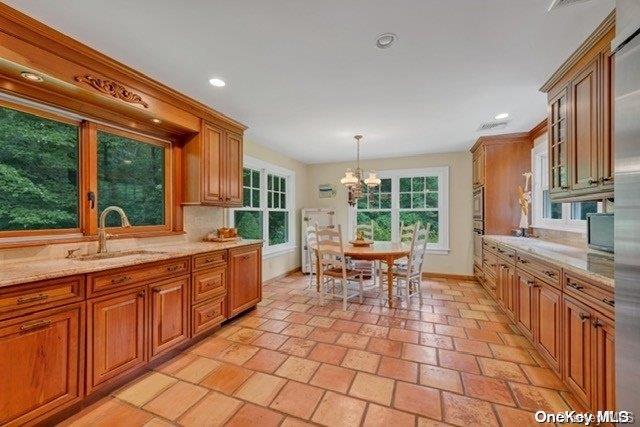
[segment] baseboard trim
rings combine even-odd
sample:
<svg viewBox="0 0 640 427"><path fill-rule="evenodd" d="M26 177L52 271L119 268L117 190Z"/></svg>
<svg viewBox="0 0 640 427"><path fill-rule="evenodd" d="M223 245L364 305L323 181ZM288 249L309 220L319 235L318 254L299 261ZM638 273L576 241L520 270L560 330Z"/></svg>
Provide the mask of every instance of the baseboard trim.
<svg viewBox="0 0 640 427"><path fill-rule="evenodd" d="M271 278L262 282L263 285L272 283L284 278L301 271L301 267L297 267L293 269L286 272L282 274Z"/></svg>
<svg viewBox="0 0 640 427"><path fill-rule="evenodd" d="M422 272L422 279L442 279L463 280L476 281L476 277L472 275L464 275L444 273L428 272Z"/></svg>

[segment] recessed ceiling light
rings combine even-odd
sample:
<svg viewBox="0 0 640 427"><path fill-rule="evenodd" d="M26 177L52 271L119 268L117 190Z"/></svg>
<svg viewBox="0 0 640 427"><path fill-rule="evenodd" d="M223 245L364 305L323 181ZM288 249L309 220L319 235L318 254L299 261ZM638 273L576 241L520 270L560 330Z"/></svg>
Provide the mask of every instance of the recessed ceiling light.
<svg viewBox="0 0 640 427"><path fill-rule="evenodd" d="M498 120L505 119L509 117L509 113L500 113L495 116L495 119Z"/></svg>
<svg viewBox="0 0 640 427"><path fill-rule="evenodd" d="M210 84L216 87L223 87L227 84L222 80L217 78L213 78L209 80L209 82Z"/></svg>
<svg viewBox="0 0 640 427"><path fill-rule="evenodd" d="M393 33L383 33L378 36L376 40L376 46L380 49L384 49L388 48L392 45L394 44L397 39L397 36Z"/></svg>
<svg viewBox="0 0 640 427"><path fill-rule="evenodd" d="M155 118L151 119L152 122L156 124L160 124L162 122L161 120L157 118Z"/></svg>
<svg viewBox="0 0 640 427"><path fill-rule="evenodd" d="M21 71L21 76L25 79L35 82L43 82L44 80L41 76L31 72L23 71L22 73Z"/></svg>

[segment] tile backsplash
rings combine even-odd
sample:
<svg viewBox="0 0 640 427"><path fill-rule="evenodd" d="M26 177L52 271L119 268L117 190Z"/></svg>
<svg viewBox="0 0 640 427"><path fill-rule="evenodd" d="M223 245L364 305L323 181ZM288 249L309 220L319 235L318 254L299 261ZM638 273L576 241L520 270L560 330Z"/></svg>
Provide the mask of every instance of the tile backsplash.
<svg viewBox="0 0 640 427"><path fill-rule="evenodd" d="M109 240L107 244L110 251L124 250L152 245L199 241L208 233L222 226L224 222L225 209L217 207L195 206L184 206L184 226L185 234L180 235L143 238L115 239ZM97 244L94 240L90 242L80 242L18 248L0 250L0 261L15 261L61 258L67 254L67 250L80 248L80 253L94 253L97 249Z"/></svg>
<svg viewBox="0 0 640 427"><path fill-rule="evenodd" d="M539 239L583 249L587 248L586 233L581 233L561 230L557 230L541 228L534 228L535 234Z"/></svg>

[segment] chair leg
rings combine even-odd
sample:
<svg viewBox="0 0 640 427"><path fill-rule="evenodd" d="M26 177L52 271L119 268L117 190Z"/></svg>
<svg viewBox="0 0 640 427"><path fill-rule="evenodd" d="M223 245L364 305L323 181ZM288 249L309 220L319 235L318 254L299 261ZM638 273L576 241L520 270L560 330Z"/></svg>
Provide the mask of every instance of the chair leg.
<svg viewBox="0 0 640 427"><path fill-rule="evenodd" d="M419 301L422 306L423 298L421 287L421 278L420 276L417 280L416 287L417 293L418 291Z"/></svg>
<svg viewBox="0 0 640 427"><path fill-rule="evenodd" d="M325 289L324 278L322 274L320 274L319 279L320 286L319 293L319 301L321 306L325 305L324 304L324 297Z"/></svg>
<svg viewBox="0 0 640 427"><path fill-rule="evenodd" d="M405 281L405 293L407 305L408 307L410 304L410 298L411 294L410 289L410 281L407 277L404 281Z"/></svg>
<svg viewBox="0 0 640 427"><path fill-rule="evenodd" d="M359 303L362 304L363 302L363 274L361 273L359 277Z"/></svg>
<svg viewBox="0 0 640 427"><path fill-rule="evenodd" d="M342 290L343 302L343 311L346 311L347 309L347 301L348 281L347 283L346 279L341 279Z"/></svg>

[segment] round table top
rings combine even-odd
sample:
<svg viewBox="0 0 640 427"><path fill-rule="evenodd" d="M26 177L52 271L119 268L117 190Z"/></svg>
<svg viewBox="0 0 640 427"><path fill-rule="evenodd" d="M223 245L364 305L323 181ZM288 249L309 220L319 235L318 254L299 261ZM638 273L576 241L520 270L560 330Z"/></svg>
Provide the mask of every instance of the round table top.
<svg viewBox="0 0 640 427"><path fill-rule="evenodd" d="M353 258L368 259L378 259L390 257L402 257L407 256L410 252L410 247L407 245L399 243L387 242L377 242L367 247L356 247L349 243L344 244L344 254L349 257Z"/></svg>

